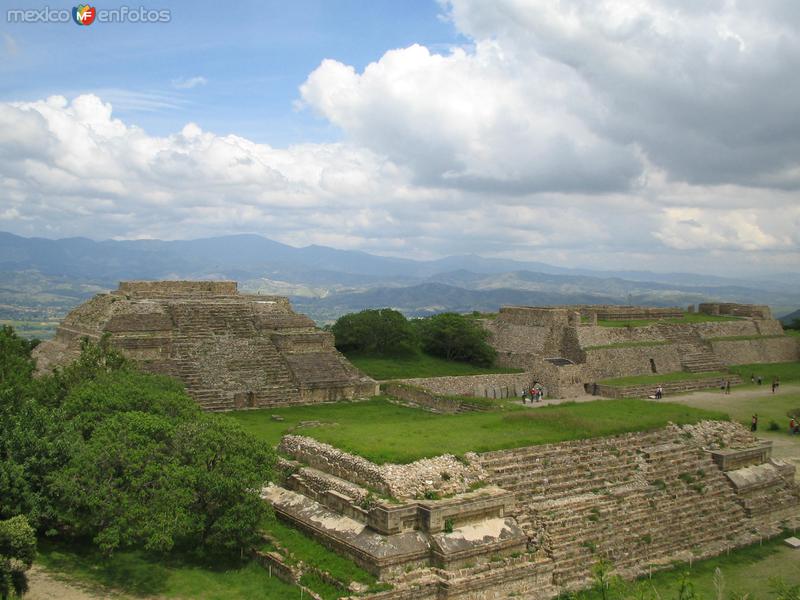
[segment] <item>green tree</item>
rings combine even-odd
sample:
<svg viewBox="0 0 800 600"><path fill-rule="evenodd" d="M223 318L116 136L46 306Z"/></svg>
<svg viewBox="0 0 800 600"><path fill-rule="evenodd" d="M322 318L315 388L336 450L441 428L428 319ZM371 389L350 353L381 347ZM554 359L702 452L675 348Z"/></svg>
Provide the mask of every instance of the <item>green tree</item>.
<svg viewBox="0 0 800 600"><path fill-rule="evenodd" d="M17 337L9 327L0 331L0 481L0 519L26 514L31 526L49 534L92 539L106 554L127 546L162 551L178 548L217 553L242 552L256 541L257 529L266 509L259 496L260 488L273 476L274 451L225 418L203 413L176 379L141 373L112 348L107 337L96 343L85 340L78 361L50 376L34 379L29 344Z"/></svg>
<svg viewBox="0 0 800 600"><path fill-rule="evenodd" d="M345 315L339 318L331 329L335 336L337 348L343 352L360 352L374 355L387 356L395 356L411 354L419 350L413 327L401 313L392 309L371 309Z"/></svg>
<svg viewBox="0 0 800 600"><path fill-rule="evenodd" d="M16 516L10 519L0 521L0 599L5 600L13 596L22 596L28 589L26 572L31 566L36 556L36 539L34 530L28 523L24 516Z"/></svg>
<svg viewBox="0 0 800 600"><path fill-rule="evenodd" d="M125 370L104 374L73 389L63 403L62 414L76 441L68 464L53 476L52 484L63 504L61 522L78 536L89 536L105 552L110 553L119 548L141 546L149 550L167 551L177 546L215 553L247 548L256 540L257 528L265 509L258 492L272 476L274 451L243 431L238 424L218 416L202 413L174 380Z"/></svg>
<svg viewBox="0 0 800 600"><path fill-rule="evenodd" d="M442 313L423 319L419 319L416 323L423 350L429 354L451 360L458 360L484 366L492 366L496 357L496 351L487 343L488 333L481 325L474 320L462 315L454 313Z"/></svg>

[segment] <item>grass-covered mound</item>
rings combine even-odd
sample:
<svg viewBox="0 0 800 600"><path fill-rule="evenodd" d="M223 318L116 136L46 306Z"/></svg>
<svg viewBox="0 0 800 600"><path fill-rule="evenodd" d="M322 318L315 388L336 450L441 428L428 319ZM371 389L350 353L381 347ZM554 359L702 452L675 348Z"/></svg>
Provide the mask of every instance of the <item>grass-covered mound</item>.
<svg viewBox="0 0 800 600"><path fill-rule="evenodd" d="M366 374L377 380L472 375L503 373L518 373L522 370L498 367L483 367L464 362L448 360L432 356L422 352L417 352L406 356L390 357L367 356L362 354L352 353L346 354L349 361Z"/></svg>
<svg viewBox="0 0 800 600"><path fill-rule="evenodd" d="M505 409L492 412L444 415L396 405L385 398L376 398L371 401L228 413L229 417L238 421L246 431L275 445L285 432L306 435L379 463L405 463L446 453L461 455L469 451L481 452L660 428L671 422L681 424L697 422L704 419L728 419L725 413L708 411L671 403L656 403L632 399L569 403L532 409L508 404ZM297 427L301 421L317 421L318 425ZM286 421L271 420L273 414L282 416Z"/></svg>
<svg viewBox="0 0 800 600"><path fill-rule="evenodd" d="M598 320L598 325L606 327L644 327L658 323L686 324L708 322L713 322L736 321L741 319L737 317L718 315L709 315L698 313L691 313L685 312L682 317L676 318L652 319L630 320Z"/></svg>

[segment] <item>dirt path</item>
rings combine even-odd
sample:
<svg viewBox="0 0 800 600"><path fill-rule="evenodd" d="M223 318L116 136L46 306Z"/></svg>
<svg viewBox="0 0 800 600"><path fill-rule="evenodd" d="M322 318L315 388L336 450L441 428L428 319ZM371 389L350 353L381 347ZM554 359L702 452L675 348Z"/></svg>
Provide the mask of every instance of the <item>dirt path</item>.
<svg viewBox="0 0 800 600"><path fill-rule="evenodd" d="M28 573L29 586L30 590L25 596L25 600L100 600L104 599L127 600L133 600L132 597L108 590L97 588L91 588L70 580L64 576L47 571L39 565L34 565Z"/></svg>

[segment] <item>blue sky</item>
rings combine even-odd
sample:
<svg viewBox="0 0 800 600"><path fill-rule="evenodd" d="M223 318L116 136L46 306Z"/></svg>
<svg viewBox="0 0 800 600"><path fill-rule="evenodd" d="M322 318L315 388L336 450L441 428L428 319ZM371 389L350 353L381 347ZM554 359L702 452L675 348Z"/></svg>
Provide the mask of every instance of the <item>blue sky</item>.
<svg viewBox="0 0 800 600"><path fill-rule="evenodd" d="M113 103L116 116L155 135L166 135L190 121L221 134L233 133L278 146L301 142L329 141L342 138L340 131L308 110L297 110L298 88L324 58L333 58L360 69L388 50L418 43L437 49L464 42L451 23L441 18L442 10L436 2L427 0L358 2L351 0L301 2L236 2L229 6L204 1L141 3L148 8L169 7L173 19L165 24L94 23L86 28L68 24L2 24L2 31L11 35L16 46L15 60L3 60L0 69L0 100L34 100L55 94L70 96L93 91ZM181 90L172 84L202 76L204 84ZM42 3L5 1L11 7L41 7ZM97 8L113 8L121 4L93 4ZM50 3L53 9L63 5Z"/></svg>
<svg viewBox="0 0 800 600"><path fill-rule="evenodd" d="M14 24L0 19L0 230L27 236L182 239L251 232L295 246L314 244L422 259L470 253L579 267L744 274L797 271L800 260L800 4L795 0L630 1L514 0L366 1L141 4L149 9L170 8L168 24ZM2 8L41 8L46 2L5 0Z"/></svg>

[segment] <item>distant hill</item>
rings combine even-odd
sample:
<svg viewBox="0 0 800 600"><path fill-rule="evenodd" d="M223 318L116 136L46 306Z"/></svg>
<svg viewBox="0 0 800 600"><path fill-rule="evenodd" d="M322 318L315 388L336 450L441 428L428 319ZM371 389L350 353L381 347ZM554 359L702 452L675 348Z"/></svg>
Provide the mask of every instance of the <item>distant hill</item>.
<svg viewBox="0 0 800 600"><path fill-rule="evenodd" d="M800 320L800 309L794 311L779 318L780 321L785 325L791 325L796 320Z"/></svg>
<svg viewBox="0 0 800 600"><path fill-rule="evenodd" d="M61 239L27 238L0 232L0 319L36 319L61 315L97 292L115 288L121 279L235 279L243 290L290 295L300 309L321 321L329 321L344 313L376 306L394 306L411 315L445 311L497 310L502 304L625 303L681 306L706 300L734 301L770 304L777 312L800 306L800 275L756 282L687 273L654 273L643 271L598 271L565 268L539 263L465 255L426 261L378 256L362 252L315 245L297 248L256 235L239 235L180 241L142 240L99 242L84 238Z"/></svg>

